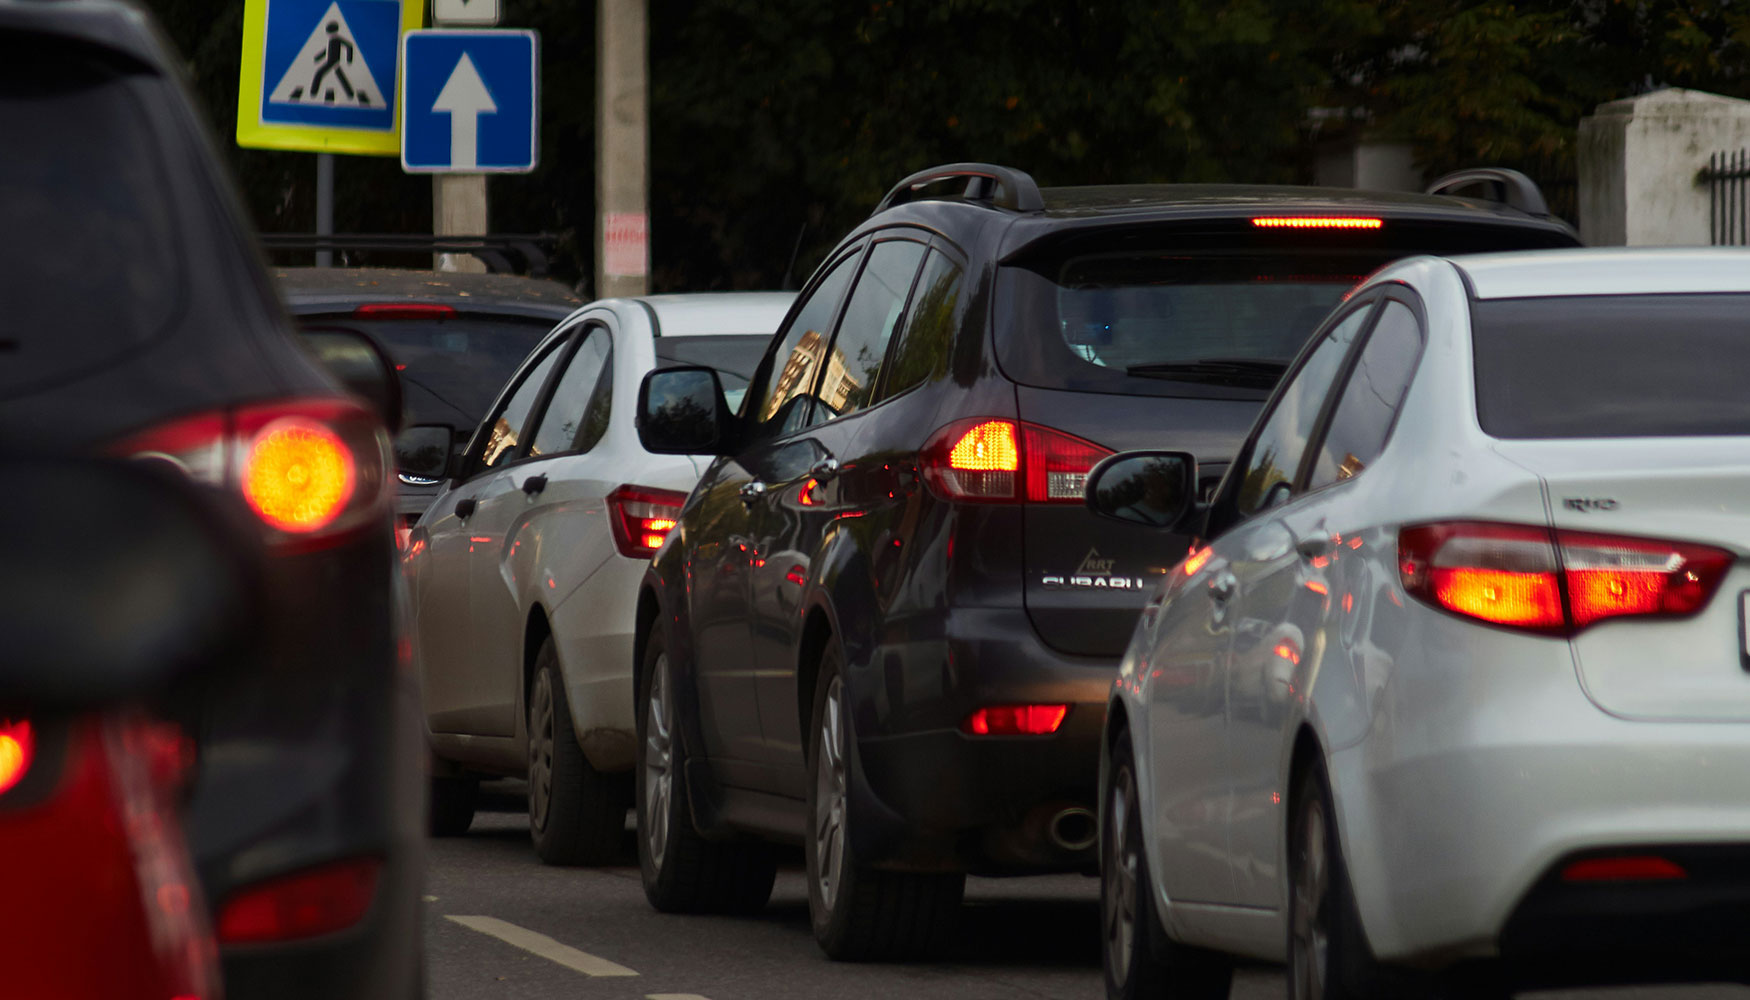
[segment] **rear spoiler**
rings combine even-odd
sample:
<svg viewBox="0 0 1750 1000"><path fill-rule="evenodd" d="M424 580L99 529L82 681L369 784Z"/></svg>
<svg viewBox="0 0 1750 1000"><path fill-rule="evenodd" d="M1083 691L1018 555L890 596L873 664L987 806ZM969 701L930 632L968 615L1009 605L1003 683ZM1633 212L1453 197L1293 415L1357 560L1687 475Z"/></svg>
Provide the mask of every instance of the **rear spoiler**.
<svg viewBox="0 0 1750 1000"><path fill-rule="evenodd" d="M1477 198L1502 204L1529 215L1548 218L1551 214L1541 189L1530 177L1520 171L1504 168L1472 168L1449 173L1436 180L1425 190L1425 194Z"/></svg>
<svg viewBox="0 0 1750 1000"><path fill-rule="evenodd" d="M291 252L336 251L346 254L375 251L379 252L424 255L444 253L465 253L481 261L491 273L519 274L534 278L549 278L549 257L559 238L556 234L493 234L474 236L441 236L418 234L339 234L324 236L300 233L265 233L260 235L261 246L271 255Z"/></svg>

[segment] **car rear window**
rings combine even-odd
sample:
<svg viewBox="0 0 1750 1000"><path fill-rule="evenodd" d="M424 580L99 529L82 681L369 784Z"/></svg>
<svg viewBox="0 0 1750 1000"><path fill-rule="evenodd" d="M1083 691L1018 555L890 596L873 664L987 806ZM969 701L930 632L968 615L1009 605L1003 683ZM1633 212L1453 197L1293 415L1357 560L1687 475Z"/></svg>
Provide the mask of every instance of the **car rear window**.
<svg viewBox="0 0 1750 1000"><path fill-rule="evenodd" d="M732 411L738 410L751 378L772 338L772 334L727 334L721 335L663 337L656 340L656 353L659 366L680 365L699 365L708 366L718 371L728 405Z"/></svg>
<svg viewBox="0 0 1750 1000"><path fill-rule="evenodd" d="M1671 436L1750 435L1750 396L1745 377L1750 371L1750 294L1685 295L1624 295L1486 300L1473 304L1473 336L1478 419L1485 432L1499 438L1597 438Z"/></svg>
<svg viewBox="0 0 1750 1000"><path fill-rule="evenodd" d="M93 50L35 35L0 32L0 148L0 277L0 356L0 397L34 391L72 373L112 360L159 337L175 314L182 288L172 185L168 183L141 77L112 66Z"/></svg>
<svg viewBox="0 0 1750 1000"><path fill-rule="evenodd" d="M401 378L405 403L405 424L438 423L469 429L479 424L508 380L553 325L542 321L472 316L438 319L360 321L349 317L304 317L304 328L350 328L370 336L388 353Z"/></svg>
<svg viewBox="0 0 1750 1000"><path fill-rule="evenodd" d="M1400 223L1388 219L1379 231L1234 233L1231 221L1199 232L1140 229L1084 238L1002 268L996 298L999 361L1007 375L1030 386L1110 393L1262 399L1307 339L1357 282L1383 265L1408 255L1470 252L1481 248L1571 245L1571 239L1556 231L1526 227Z"/></svg>

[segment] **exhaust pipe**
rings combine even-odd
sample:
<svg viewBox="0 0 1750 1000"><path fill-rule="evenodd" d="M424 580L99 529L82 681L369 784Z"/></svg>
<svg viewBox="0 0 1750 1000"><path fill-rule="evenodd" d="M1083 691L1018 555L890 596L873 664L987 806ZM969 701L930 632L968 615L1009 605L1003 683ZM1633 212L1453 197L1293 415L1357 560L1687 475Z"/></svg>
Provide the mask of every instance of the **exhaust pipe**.
<svg viewBox="0 0 1750 1000"><path fill-rule="evenodd" d="M1079 853L1094 846L1098 835L1096 818L1091 810L1081 807L1073 807L1060 810L1051 816L1047 826L1047 837L1054 846L1066 852Z"/></svg>

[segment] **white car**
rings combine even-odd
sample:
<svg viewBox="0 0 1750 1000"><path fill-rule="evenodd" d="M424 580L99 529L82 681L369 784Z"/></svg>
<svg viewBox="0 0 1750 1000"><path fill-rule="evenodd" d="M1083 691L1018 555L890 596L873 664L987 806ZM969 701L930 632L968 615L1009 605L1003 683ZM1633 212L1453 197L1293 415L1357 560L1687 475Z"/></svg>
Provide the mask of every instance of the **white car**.
<svg viewBox="0 0 1750 1000"><path fill-rule="evenodd" d="M1636 978L1750 981L1750 426L1750 253L1739 250L1579 250L1404 260L1367 279L1319 331L1275 391L1206 511L1205 543L1169 574L1139 623L1112 688L1102 766L1102 891L1109 996L1226 997L1235 957L1288 962L1290 998L1503 996L1521 987ZM1115 455L1090 474L1089 505L1111 516L1160 525L1186 521L1194 477L1189 455L1162 452Z"/></svg>
<svg viewBox="0 0 1750 1000"><path fill-rule="evenodd" d="M666 364L708 365L718 370L729 395L740 393L794 297L792 293L714 293L601 300L582 307L551 332L521 365L459 456L451 454L454 429L431 425L410 429L397 445L403 473L443 480L443 488L411 532L403 559L414 611L414 641L432 757L431 826L437 836L463 833L472 821L480 776L528 778L531 834L541 860L558 864L601 863L619 851L631 797L635 739L631 671L636 587L645 565L664 539L701 470L694 458L647 453L639 444L633 418L643 375Z"/></svg>

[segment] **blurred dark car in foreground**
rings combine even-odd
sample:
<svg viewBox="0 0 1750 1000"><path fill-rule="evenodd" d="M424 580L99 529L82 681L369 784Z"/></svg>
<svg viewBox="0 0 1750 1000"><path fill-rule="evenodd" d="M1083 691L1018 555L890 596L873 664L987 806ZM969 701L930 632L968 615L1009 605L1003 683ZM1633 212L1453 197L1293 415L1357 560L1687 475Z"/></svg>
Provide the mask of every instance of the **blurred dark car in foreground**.
<svg viewBox="0 0 1750 1000"><path fill-rule="evenodd" d="M376 378L380 413L343 388L295 336L277 300L229 183L179 78L178 63L141 9L107 0L0 2L0 220L0 451L135 456L175 468L205 487L217 505L249 520L267 552L257 652L230 661L184 698L175 719L197 746L186 819L190 848L217 927L227 997L408 997L417 991L421 859L419 729L412 678L398 657L388 432L393 376L369 343L340 332L325 338L325 353ZM88 628L104 628L112 609L91 607Z"/></svg>

